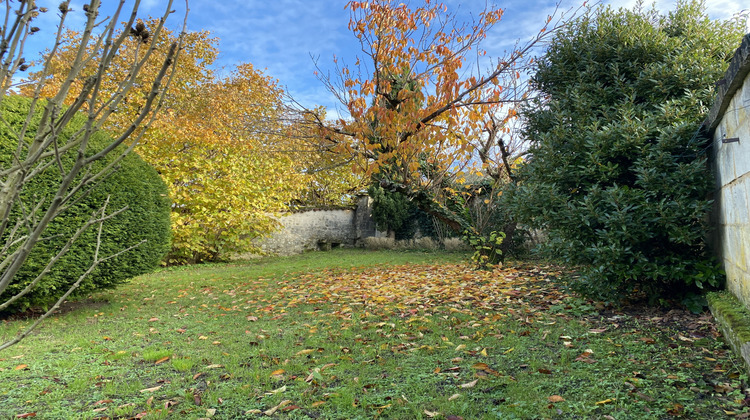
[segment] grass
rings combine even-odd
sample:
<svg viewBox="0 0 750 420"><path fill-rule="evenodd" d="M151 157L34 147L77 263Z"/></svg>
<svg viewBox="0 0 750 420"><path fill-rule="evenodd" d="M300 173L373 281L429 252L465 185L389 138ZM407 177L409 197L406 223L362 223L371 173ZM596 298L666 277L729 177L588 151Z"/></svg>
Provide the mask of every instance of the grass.
<svg viewBox="0 0 750 420"><path fill-rule="evenodd" d="M0 420L26 414L45 419L135 418L226 419L271 417L297 419L384 418L411 419L614 418L619 419L749 417L740 365L720 339L709 315L638 308L619 311L572 296L554 280L570 275L557 267L511 264L492 273L467 270L462 253L343 250L220 265L180 267L142 276L121 287L72 304L20 344L0 354ZM0 337L6 339L32 321L17 319L2 322Z"/></svg>

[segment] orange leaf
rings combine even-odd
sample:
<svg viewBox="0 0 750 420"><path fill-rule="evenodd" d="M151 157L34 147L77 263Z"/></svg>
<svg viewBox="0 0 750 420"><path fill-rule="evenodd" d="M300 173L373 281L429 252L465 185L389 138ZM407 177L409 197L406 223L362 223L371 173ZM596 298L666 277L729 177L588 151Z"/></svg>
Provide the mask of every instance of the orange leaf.
<svg viewBox="0 0 750 420"><path fill-rule="evenodd" d="M551 403L555 403L564 402L565 400L564 398L559 395L553 395L547 398Z"/></svg>
<svg viewBox="0 0 750 420"><path fill-rule="evenodd" d="M23 370L28 368L28 365L26 364L22 364L15 367L14 370L18 371L19 370Z"/></svg>

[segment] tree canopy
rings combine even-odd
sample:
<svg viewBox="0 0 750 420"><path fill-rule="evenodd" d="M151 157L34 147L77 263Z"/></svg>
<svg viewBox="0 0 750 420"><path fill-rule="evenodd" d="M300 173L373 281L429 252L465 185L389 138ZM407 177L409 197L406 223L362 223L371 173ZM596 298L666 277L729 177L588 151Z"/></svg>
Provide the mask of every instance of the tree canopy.
<svg viewBox="0 0 750 420"><path fill-rule="evenodd" d="M341 196L358 189L359 179L350 174L340 177L342 163L337 159L296 140L300 136L309 136L286 110L283 101L286 94L277 81L247 63L239 64L224 77L213 65L218 54L218 40L207 31L187 32L172 88L163 103L164 112L157 116L137 148L144 159L154 166L168 184L172 201L173 248L167 259L171 263L210 261L226 258L232 253L257 250L253 240L269 233L278 226L272 214L288 209L290 205L302 206L308 203L319 205L343 204ZM143 92L149 88L146 80L158 69L154 60L143 67L136 83L137 88L120 106L105 128L113 133L128 124L128 117L143 107ZM74 57L81 33L71 31L65 34L61 45L51 59L51 70L42 94L50 94L63 82L65 65ZM117 77L129 71L126 63L140 52L147 40L132 35L120 49L102 89L109 92L118 89ZM73 89L80 89L91 72L96 70L92 67L74 81ZM154 47L159 51L175 36L168 32ZM155 20L146 20L136 25L145 31L157 24ZM102 52L92 47L86 53L95 56ZM31 75L32 80L44 77L38 72Z"/></svg>
<svg viewBox="0 0 750 420"><path fill-rule="evenodd" d="M349 28L361 44L363 53L350 65L336 60L333 75L321 71L320 78L348 111L348 116L333 122L312 118L320 130L320 136L332 150L343 156L351 156L355 168L370 181L388 190L402 194L425 211L459 232L476 230L460 204L465 200L460 180L473 173L488 174L499 180L503 175L503 154L509 154L508 122L516 116L516 104L524 99L527 92L520 73L533 61L531 52L535 46L558 27L559 22L550 17L540 24L540 31L528 42L517 46L502 57L488 58L482 46L489 30L500 22L504 10L497 8L487 8L476 15L474 20L464 22L444 4L428 1L407 4L384 0L365 2L353 1L346 4L351 13ZM477 60L476 67L470 68L469 60Z"/></svg>

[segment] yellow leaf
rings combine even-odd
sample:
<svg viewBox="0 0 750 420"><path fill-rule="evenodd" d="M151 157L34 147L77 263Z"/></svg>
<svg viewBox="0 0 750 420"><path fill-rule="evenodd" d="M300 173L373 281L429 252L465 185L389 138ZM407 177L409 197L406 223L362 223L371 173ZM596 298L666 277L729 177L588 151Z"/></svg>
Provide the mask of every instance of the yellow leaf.
<svg viewBox="0 0 750 420"><path fill-rule="evenodd" d="M609 398L601 401L596 402L595 405L604 405L615 401L617 399L613 398Z"/></svg>

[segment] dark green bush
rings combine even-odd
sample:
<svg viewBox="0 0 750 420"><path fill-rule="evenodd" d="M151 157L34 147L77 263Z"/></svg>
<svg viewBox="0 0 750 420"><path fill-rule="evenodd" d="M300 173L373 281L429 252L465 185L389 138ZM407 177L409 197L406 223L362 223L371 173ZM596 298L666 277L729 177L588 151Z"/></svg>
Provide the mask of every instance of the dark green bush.
<svg viewBox="0 0 750 420"><path fill-rule="evenodd" d="M608 7L597 8L556 34L532 79L542 98L524 111L526 134L531 143L530 157L518 173L519 185L510 192L511 204L519 220L532 227L546 230L550 238L548 246L569 263L582 266L582 275L575 287L592 297L611 300L640 296L654 300L700 289L705 285L718 286L722 276L705 243L709 228L706 222L712 178L705 165L706 137L699 131L708 105L712 102L714 83L720 79L743 33L735 22L717 22L709 20L699 2L680 2L676 11L663 16L652 10L614 10Z"/></svg>
<svg viewBox="0 0 750 420"><path fill-rule="evenodd" d="M101 263L81 285L75 294L80 296L96 289L112 288L130 278L154 270L170 248L170 205L167 188L157 172L134 153L130 153L119 163L116 171L106 178L80 200L50 223L44 235L48 239L37 244L24 265L0 299L4 301L21 290L38 275L48 262L68 240L109 197L108 214L127 206L126 211L104 222L100 256L107 256L145 240L140 246L117 257ZM70 249L32 291L14 305L13 310L22 310L28 307L49 305L62 295L92 263L96 244L97 226L92 226L74 243ZM37 202L40 197L49 197L59 186L60 171L53 165L31 180L22 191L22 198L27 204ZM10 126L17 129L27 117L30 100L19 97L5 97L0 108L3 117ZM18 143L5 124L0 124L0 165L6 168ZM92 137L88 152L92 154L108 145L111 139L101 131ZM111 153L104 159L95 163L91 169L95 171L104 167L121 153L120 149ZM82 117L73 121L63 134L63 140L69 138L71 132L81 127L86 120ZM69 154L62 157L62 165L69 167L74 158ZM20 214L17 205L11 217L12 224ZM27 132L32 133L36 131L37 118Z"/></svg>

